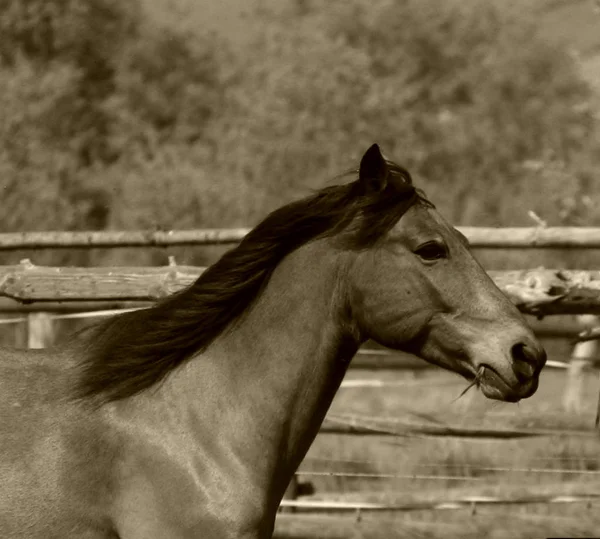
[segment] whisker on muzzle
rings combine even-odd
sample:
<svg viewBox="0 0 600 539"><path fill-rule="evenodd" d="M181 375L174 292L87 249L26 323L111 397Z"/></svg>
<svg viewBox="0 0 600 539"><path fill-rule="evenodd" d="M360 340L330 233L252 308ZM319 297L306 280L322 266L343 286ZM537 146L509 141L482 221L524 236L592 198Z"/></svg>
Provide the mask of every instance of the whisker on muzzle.
<svg viewBox="0 0 600 539"><path fill-rule="evenodd" d="M474 378L453 402L457 401L466 394L469 390L475 386L479 387L481 379L484 373L485 368L482 364L478 369L476 374Z"/></svg>

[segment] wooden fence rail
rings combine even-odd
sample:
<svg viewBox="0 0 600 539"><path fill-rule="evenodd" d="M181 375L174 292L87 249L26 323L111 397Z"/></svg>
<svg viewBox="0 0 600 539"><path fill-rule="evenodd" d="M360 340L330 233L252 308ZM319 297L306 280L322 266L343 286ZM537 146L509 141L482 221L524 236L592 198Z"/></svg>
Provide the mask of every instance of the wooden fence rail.
<svg viewBox="0 0 600 539"><path fill-rule="evenodd" d="M405 421L387 417L373 417L361 414L338 414L329 412L326 416L319 432L330 434L393 437L443 437L473 439L481 439L501 441L525 438L548 437L590 438L596 440L599 433L593 429L573 429L511 428L495 428L479 425L453 425L442 423L426 423L411 421Z"/></svg>
<svg viewBox="0 0 600 539"><path fill-rule="evenodd" d="M0 267L0 295L25 303L33 302L82 301L150 301L162 298L194 282L205 268L186 266L146 267L106 267L88 268L35 266L26 259L18 265ZM522 312L539 316L554 314L600 314L600 271L535 269L512 271L490 271L489 275Z"/></svg>
<svg viewBox="0 0 600 539"><path fill-rule="evenodd" d="M131 231L33 232L0 233L0 251L36 249L93 248L137 247L157 247L230 244L239 242L249 232L248 228L236 229L207 229L158 231L146 230ZM515 248L600 248L600 227L522 227L502 228L480 227L456 227L467 237L474 248L490 248L494 249Z"/></svg>
<svg viewBox="0 0 600 539"><path fill-rule="evenodd" d="M363 511L400 512L430 510L448 510L466 508L472 508L477 505L513 505L538 504L597 503L600 498L600 493L567 494L558 493L547 495L529 495L510 497L480 496L467 496L450 499L428 500L394 504L395 503L381 503L365 501L354 501L350 502L335 500L309 499L292 501L283 499L281 506L314 511Z"/></svg>
<svg viewBox="0 0 600 539"><path fill-rule="evenodd" d="M238 229L213 229L166 231L97 231L63 232L58 231L38 232L0 233L0 251L6 251L30 249L60 249L83 248L156 247L202 245L213 245L237 243L251 230L243 227Z"/></svg>

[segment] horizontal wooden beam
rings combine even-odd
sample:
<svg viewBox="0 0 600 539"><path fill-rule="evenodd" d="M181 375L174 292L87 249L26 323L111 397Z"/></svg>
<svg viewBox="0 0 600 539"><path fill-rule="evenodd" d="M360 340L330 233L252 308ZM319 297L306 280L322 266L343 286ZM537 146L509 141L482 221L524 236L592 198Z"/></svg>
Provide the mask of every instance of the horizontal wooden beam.
<svg viewBox="0 0 600 539"><path fill-rule="evenodd" d="M418 423L378 418L334 414L330 413L326 416L319 432L323 434L333 434L400 437L417 435L439 437L479 438L506 440L533 437L562 436L567 435L581 437L597 437L597 431L592 429L588 430L579 430L542 429L494 428L479 426L452 425L428 423Z"/></svg>
<svg viewBox="0 0 600 539"><path fill-rule="evenodd" d="M515 227L505 228L470 227L457 227L468 238L472 247L477 248L503 249L510 248L561 248L565 249L576 248L600 248L600 228L596 227Z"/></svg>
<svg viewBox="0 0 600 539"><path fill-rule="evenodd" d="M202 245L213 245L237 243L248 233L249 229L243 228L236 229L210 229L167 231L140 230L136 231L97 231L63 232L59 231L35 232L0 233L0 251L43 249L98 248L133 247L156 247Z"/></svg>
<svg viewBox="0 0 600 539"><path fill-rule="evenodd" d="M533 432L529 430L477 428L431 425L398 425L390 426L354 424L345 422L341 423L326 417L319 432L323 434L374 436L386 436L399 437L420 435L421 436L444 437L473 438L507 440L543 436L548 436L548 432Z"/></svg>
<svg viewBox="0 0 600 539"><path fill-rule="evenodd" d="M189 246L194 245L216 245L237 243L251 230L247 228L227 229L206 229L159 231L146 230L120 231L95 231L63 232L59 231L0 233L0 251L45 249L147 247ZM600 248L600 227L519 227L505 228L483 227L457 227L467 237L474 248L504 249L511 248Z"/></svg>
<svg viewBox="0 0 600 539"><path fill-rule="evenodd" d="M349 501L339 500L340 496L330 500L314 497L295 500L282 500L280 507L293 507L297 509L306 511L345 512L370 511L375 512L402 512L432 510L445 510L472 508L476 505L484 506L505 505L515 506L529 504L590 504L600 498L600 493L584 492L580 494L562 492L558 494L525 494L502 497L480 495L401 503L381 503L368 500L360 501ZM284 514L277 517L279 521L297 522L307 518L305 515ZM330 518L326 520L321 519L318 524L320 531L324 526L331 527ZM342 526L338 524L337 530L338 534L332 537L340 537L339 530ZM297 523L293 532L297 532ZM304 533L302 537L309 535ZM423 528L419 528L420 533Z"/></svg>
<svg viewBox="0 0 600 539"><path fill-rule="evenodd" d="M600 271L594 270L561 270L539 268L527 270L493 271L488 272L495 283L523 313L529 314L540 317L555 314L600 314Z"/></svg>
<svg viewBox="0 0 600 539"><path fill-rule="evenodd" d="M166 296L194 282L205 268L186 266L144 267L105 267L89 268L36 266L24 260L21 264L12 266L0 266L0 295L25 303L36 302L101 301L153 301ZM535 269L515 271L490 271L490 275L495 282L522 312L539 316L554 314L576 314L587 313L600 314L600 271Z"/></svg>
<svg viewBox="0 0 600 539"><path fill-rule="evenodd" d="M101 301L85 300L56 301L52 301L25 303L4 297L0 297L0 313L6 315L19 315L42 312L57 314L66 314L101 311L131 309L148 307L152 305L155 301L125 301L115 300Z"/></svg>
<svg viewBox="0 0 600 539"><path fill-rule="evenodd" d="M13 266L0 266L0 295L25 303L31 302L100 301L154 301L173 293L194 282L205 269L200 267L182 266L148 267L100 267L92 268L36 266L24 260L21 264Z"/></svg>

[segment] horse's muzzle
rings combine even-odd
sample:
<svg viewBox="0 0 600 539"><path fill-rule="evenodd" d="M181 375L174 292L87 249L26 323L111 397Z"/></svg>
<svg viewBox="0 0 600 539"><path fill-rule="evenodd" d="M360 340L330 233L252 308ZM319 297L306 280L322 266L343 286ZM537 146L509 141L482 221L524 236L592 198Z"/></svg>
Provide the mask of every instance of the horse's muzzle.
<svg viewBox="0 0 600 539"><path fill-rule="evenodd" d="M517 402L522 399L532 396L538 388L540 373L546 362L546 353L543 347L535 340L524 339L511 347L510 351L512 371L508 377L502 375L490 365L483 364L479 367L483 369L479 379L479 384L483 393L489 398L511 402Z"/></svg>

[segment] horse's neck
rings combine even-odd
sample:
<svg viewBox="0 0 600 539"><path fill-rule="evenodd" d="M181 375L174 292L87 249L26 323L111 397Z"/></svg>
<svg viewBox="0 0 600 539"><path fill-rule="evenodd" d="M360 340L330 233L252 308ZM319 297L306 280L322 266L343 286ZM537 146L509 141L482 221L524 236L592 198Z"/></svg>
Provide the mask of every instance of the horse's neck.
<svg viewBox="0 0 600 539"><path fill-rule="evenodd" d="M225 408L219 429L224 437L231 436L230 445L241 447L235 458L247 460L274 496L280 494L314 438L349 363L359 344L346 333L342 317L343 310L339 259L324 242L314 242L289 255L274 272L268 285L254 306L231 331L227 332L211 346L205 355L189 362L186 377L196 370L198 381L209 372L220 380L220 386L207 405L214 406L214 398L222 400L220 408Z"/></svg>

